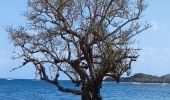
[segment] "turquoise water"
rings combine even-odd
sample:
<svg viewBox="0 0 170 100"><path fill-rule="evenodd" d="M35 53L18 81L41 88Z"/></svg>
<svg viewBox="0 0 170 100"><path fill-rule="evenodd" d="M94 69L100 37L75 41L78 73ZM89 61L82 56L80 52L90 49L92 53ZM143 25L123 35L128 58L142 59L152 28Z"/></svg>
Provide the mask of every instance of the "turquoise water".
<svg viewBox="0 0 170 100"><path fill-rule="evenodd" d="M79 100L80 98L81 97L65 93L58 91L56 87L43 81L37 80L24 80L18 79L12 80L0 79L0 100ZM170 100L170 84L148 84L128 83L119 83L121 84L107 82L103 84L102 95L104 100ZM67 87L72 87L72 84L69 83L69 81L62 81L63 84Z"/></svg>

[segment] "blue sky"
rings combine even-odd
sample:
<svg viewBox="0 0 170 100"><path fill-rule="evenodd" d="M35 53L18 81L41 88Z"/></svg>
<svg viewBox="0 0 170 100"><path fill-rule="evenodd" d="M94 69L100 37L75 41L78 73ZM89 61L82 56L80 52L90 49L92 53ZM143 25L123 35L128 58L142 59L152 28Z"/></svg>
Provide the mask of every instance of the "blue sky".
<svg viewBox="0 0 170 100"><path fill-rule="evenodd" d="M162 75L170 73L170 14L169 12L170 8L169 3L170 5L170 0L163 0L165 1L157 0L145 0L147 1L149 5L143 15L143 19L148 21L149 22L154 26L148 30L143 32L138 36L137 35L137 39L139 42L139 47L143 49L140 52L140 56L137 61L137 62L133 63L132 70L132 74L140 72L150 74L161 76ZM35 77L34 70L31 66L26 66L13 72L9 72L12 68L16 67L20 64L22 64L23 63L19 60L14 60L12 59L13 53L14 48L13 47L8 39L7 33L4 31L4 27L10 25L14 26L23 25L26 23L26 19L22 16L23 12L26 11L26 0L2 0L0 4L0 14L1 12L0 19L0 78L33 78Z"/></svg>

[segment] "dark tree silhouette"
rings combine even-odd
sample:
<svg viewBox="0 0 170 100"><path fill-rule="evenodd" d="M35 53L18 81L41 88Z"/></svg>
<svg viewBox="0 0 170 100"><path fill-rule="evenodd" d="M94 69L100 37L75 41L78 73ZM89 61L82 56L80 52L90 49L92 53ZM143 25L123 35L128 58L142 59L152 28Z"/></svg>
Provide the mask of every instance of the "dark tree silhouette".
<svg viewBox="0 0 170 100"><path fill-rule="evenodd" d="M103 78L106 76L110 76L114 78L118 81L120 76L131 69L131 63L137 59L138 55L138 48L133 48L134 40L134 36L150 27L147 23L143 25L140 23L141 13L145 10L146 6L143 0L28 0L28 11L23 14L27 17L28 21L27 26L21 26L17 28L9 27L5 29L9 34L10 39L16 48L16 58L21 58L25 60L22 65L17 68L19 68L31 62L36 68L36 72L40 77L41 79L53 84L62 92L72 93L81 96L83 100L101 100L102 98L100 92L102 85ZM69 88L65 88L58 80L60 73L64 73L76 86L81 88L78 90Z"/></svg>

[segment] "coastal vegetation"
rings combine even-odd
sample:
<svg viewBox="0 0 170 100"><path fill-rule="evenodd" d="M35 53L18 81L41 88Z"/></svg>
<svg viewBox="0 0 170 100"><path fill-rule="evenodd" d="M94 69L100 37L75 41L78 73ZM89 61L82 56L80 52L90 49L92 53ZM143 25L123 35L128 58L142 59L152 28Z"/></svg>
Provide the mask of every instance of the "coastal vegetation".
<svg viewBox="0 0 170 100"><path fill-rule="evenodd" d="M122 77L120 78L120 82L133 82L148 83L170 83L170 74L168 74L161 76L160 77L147 74L139 73L135 74L133 76L129 77ZM109 77L104 80L106 81L115 81L113 78Z"/></svg>
<svg viewBox="0 0 170 100"><path fill-rule="evenodd" d="M14 70L30 63L35 67L36 71L36 75L39 75L41 79L50 83L56 86L60 91L70 93L81 96L82 100L102 100L101 93L100 93L104 77L109 76L115 79L119 82L119 79L122 74L126 72L129 74L131 69L132 62L136 60L139 55L138 53L139 49L134 47L135 40L134 37L138 34L150 27L150 25L144 23L140 20L143 12L147 6L143 0L28 0L28 11L24 13L28 20L26 26L14 27L7 27L6 30L9 34L10 39L16 48L15 51L16 55L15 58L23 58L23 64L19 67L12 69ZM59 78L61 74L65 74L72 82L75 86L79 87L81 89L71 88L66 88L60 83Z"/></svg>

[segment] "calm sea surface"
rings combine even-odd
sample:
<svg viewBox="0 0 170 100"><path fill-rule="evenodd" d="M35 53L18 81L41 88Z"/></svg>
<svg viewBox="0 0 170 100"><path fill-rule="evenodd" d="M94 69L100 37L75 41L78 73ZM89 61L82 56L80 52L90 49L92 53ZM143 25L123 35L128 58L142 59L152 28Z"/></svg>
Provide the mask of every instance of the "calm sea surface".
<svg viewBox="0 0 170 100"><path fill-rule="evenodd" d="M78 96L73 95L65 93L59 92L56 87L43 81L37 80L28 80L16 79L12 80L4 79L0 79L0 100L80 100L80 97ZM103 84L102 95L104 100L170 100L170 84L149 84L129 83L119 83L121 84L107 82ZM62 81L63 84L67 87L72 87L72 84L69 83L69 81Z"/></svg>

